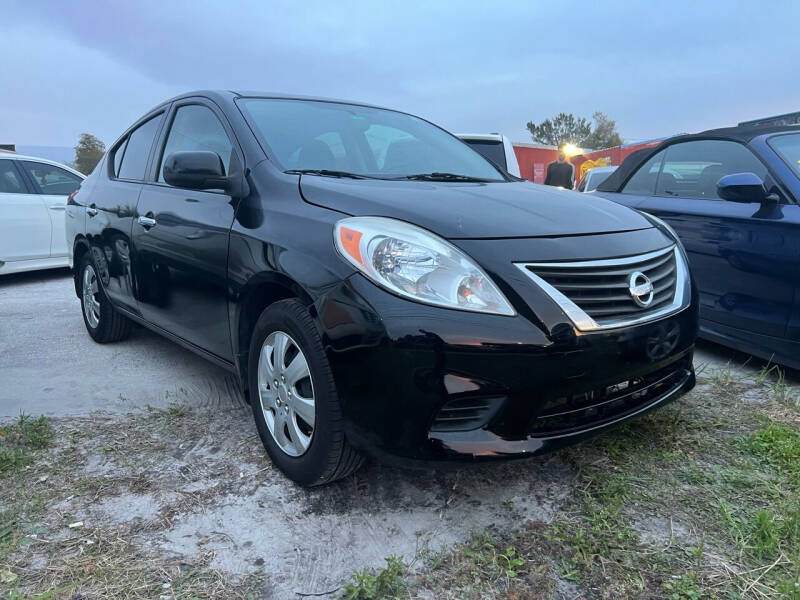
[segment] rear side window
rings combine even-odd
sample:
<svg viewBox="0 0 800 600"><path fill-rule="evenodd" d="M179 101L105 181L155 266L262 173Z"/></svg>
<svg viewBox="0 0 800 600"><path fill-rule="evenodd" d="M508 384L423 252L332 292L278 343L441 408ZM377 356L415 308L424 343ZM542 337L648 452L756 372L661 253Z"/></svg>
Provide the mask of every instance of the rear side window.
<svg viewBox="0 0 800 600"><path fill-rule="evenodd" d="M672 145L667 148L662 171L658 178L656 195L670 197L674 196L687 198L720 199L717 193L717 183L721 177L735 173L751 172L764 179L767 173L766 167L743 145L737 142L722 140L696 140Z"/></svg>
<svg viewBox="0 0 800 600"><path fill-rule="evenodd" d="M77 176L64 169L48 164L29 161L21 161L21 165L30 176L33 181L36 192L47 195L69 195L80 187L82 180Z"/></svg>
<svg viewBox="0 0 800 600"><path fill-rule="evenodd" d="M208 151L215 152L221 159L227 175L230 171L230 165L233 148L231 141L221 123L213 111L204 105L186 105L177 109L166 142L162 156L162 162L159 172L158 181L164 182L163 167L164 159L175 152L186 151Z"/></svg>
<svg viewBox="0 0 800 600"><path fill-rule="evenodd" d="M119 176L120 167L128 141L127 137L123 142L117 146L116 150L114 150L113 155L114 175L115 177Z"/></svg>
<svg viewBox="0 0 800 600"><path fill-rule="evenodd" d="M508 168L507 166L504 147L502 141L482 140L475 140L465 139L464 142L490 161L504 169Z"/></svg>
<svg viewBox="0 0 800 600"><path fill-rule="evenodd" d="M12 161L10 160L0 160L0 193L26 193L21 180Z"/></svg>
<svg viewBox="0 0 800 600"><path fill-rule="evenodd" d="M117 175L120 179L143 180L145 176L145 172L150 151L161 121L163 113L141 125L129 135L127 143Z"/></svg>
<svg viewBox="0 0 800 600"><path fill-rule="evenodd" d="M641 166L628 181L620 192L624 194L647 195L652 195L655 193L656 183L664 156L664 150L656 154Z"/></svg>

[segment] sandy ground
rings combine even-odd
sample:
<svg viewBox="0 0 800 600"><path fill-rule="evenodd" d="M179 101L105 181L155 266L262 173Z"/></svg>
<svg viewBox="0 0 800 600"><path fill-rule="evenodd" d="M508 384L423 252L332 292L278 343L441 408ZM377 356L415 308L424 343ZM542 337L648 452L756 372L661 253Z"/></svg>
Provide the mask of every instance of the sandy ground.
<svg viewBox="0 0 800 600"><path fill-rule="evenodd" d="M243 406L235 379L229 373L143 328L136 328L130 339L123 343L104 346L94 343L86 333L69 270L57 270L0 276L0 418L15 417L21 413L52 416L79 416L98 410L121 413L148 405L162 407L176 401L179 395L189 399L192 406L203 409Z"/></svg>
<svg viewBox="0 0 800 600"><path fill-rule="evenodd" d="M289 598L335 590L354 569L380 564L390 553L412 558L424 543L434 547L466 539L472 531L494 526L503 529L528 521L549 521L573 487L575 474L559 454L520 462L467 467L442 471L405 471L371 464L347 481L308 492L294 486L273 469L263 453L249 411L240 398L233 376L144 329L136 329L130 340L114 345L96 345L86 334L68 271L24 274L0 279L0 422L23 413L56 417L62 429L94 432L81 447L76 466L84 476L108 480L107 492L90 497L67 494L56 506L58 513L84 522L86 527L124 528L140 547L154 550L173 561L189 564L208 557L211 567L237 578L262 573L270 597ZM142 439L135 439L137 429L125 432L126 421L146 425L148 406L166 410L176 405L187 406L193 416L167 416ZM697 365L741 364L746 358L714 345L703 345L697 355Z"/></svg>

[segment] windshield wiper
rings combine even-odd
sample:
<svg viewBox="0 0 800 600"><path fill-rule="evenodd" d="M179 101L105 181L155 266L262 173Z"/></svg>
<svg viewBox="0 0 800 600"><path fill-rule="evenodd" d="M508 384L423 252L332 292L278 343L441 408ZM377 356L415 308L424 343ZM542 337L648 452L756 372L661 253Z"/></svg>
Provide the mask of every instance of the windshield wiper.
<svg viewBox="0 0 800 600"><path fill-rule="evenodd" d="M370 179L366 176L344 171L321 169L294 169L285 171L285 173L294 174L303 174L345 178L360 179Z"/></svg>
<svg viewBox="0 0 800 600"><path fill-rule="evenodd" d="M433 172L431 173L424 173L407 175L397 178L399 179L429 181L447 181L470 182L487 182L491 180L465 175L443 172Z"/></svg>

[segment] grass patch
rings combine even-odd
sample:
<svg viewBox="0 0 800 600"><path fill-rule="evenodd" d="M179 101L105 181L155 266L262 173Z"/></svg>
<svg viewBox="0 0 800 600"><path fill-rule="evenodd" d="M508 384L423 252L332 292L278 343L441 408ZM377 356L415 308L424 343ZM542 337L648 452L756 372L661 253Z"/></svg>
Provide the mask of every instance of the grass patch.
<svg viewBox="0 0 800 600"><path fill-rule="evenodd" d="M756 432L749 438L749 449L755 454L761 457L790 480L792 484L800 488L800 431L785 425L771 422L767 427Z"/></svg>
<svg viewBox="0 0 800 600"><path fill-rule="evenodd" d="M800 600L800 435L797 415L786 400L798 394L779 369L771 366L750 377L731 363L710 373L689 397L562 453L578 475L573 490L552 521L493 536L477 534L468 542L430 556L409 587L412 596L460 599L581 597L590 598L655 598L665 600L780 598ZM503 553L517 561L511 569L503 570Z"/></svg>
<svg viewBox="0 0 800 600"><path fill-rule="evenodd" d="M49 419L43 416L35 418L22 414L15 422L0 427L0 476L22 467L29 463L34 452L48 447L53 437L53 430Z"/></svg>

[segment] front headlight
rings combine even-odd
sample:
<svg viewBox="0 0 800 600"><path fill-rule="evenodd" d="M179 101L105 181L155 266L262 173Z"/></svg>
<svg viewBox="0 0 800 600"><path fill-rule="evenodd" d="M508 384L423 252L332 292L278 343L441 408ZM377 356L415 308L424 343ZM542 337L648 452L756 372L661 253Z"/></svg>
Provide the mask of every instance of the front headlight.
<svg viewBox="0 0 800 600"><path fill-rule="evenodd" d="M335 246L342 256L375 283L401 296L432 305L470 311L513 316L516 312L488 276L470 259L452 244L423 229L401 221L380 217L353 217L340 220L335 227Z"/></svg>

